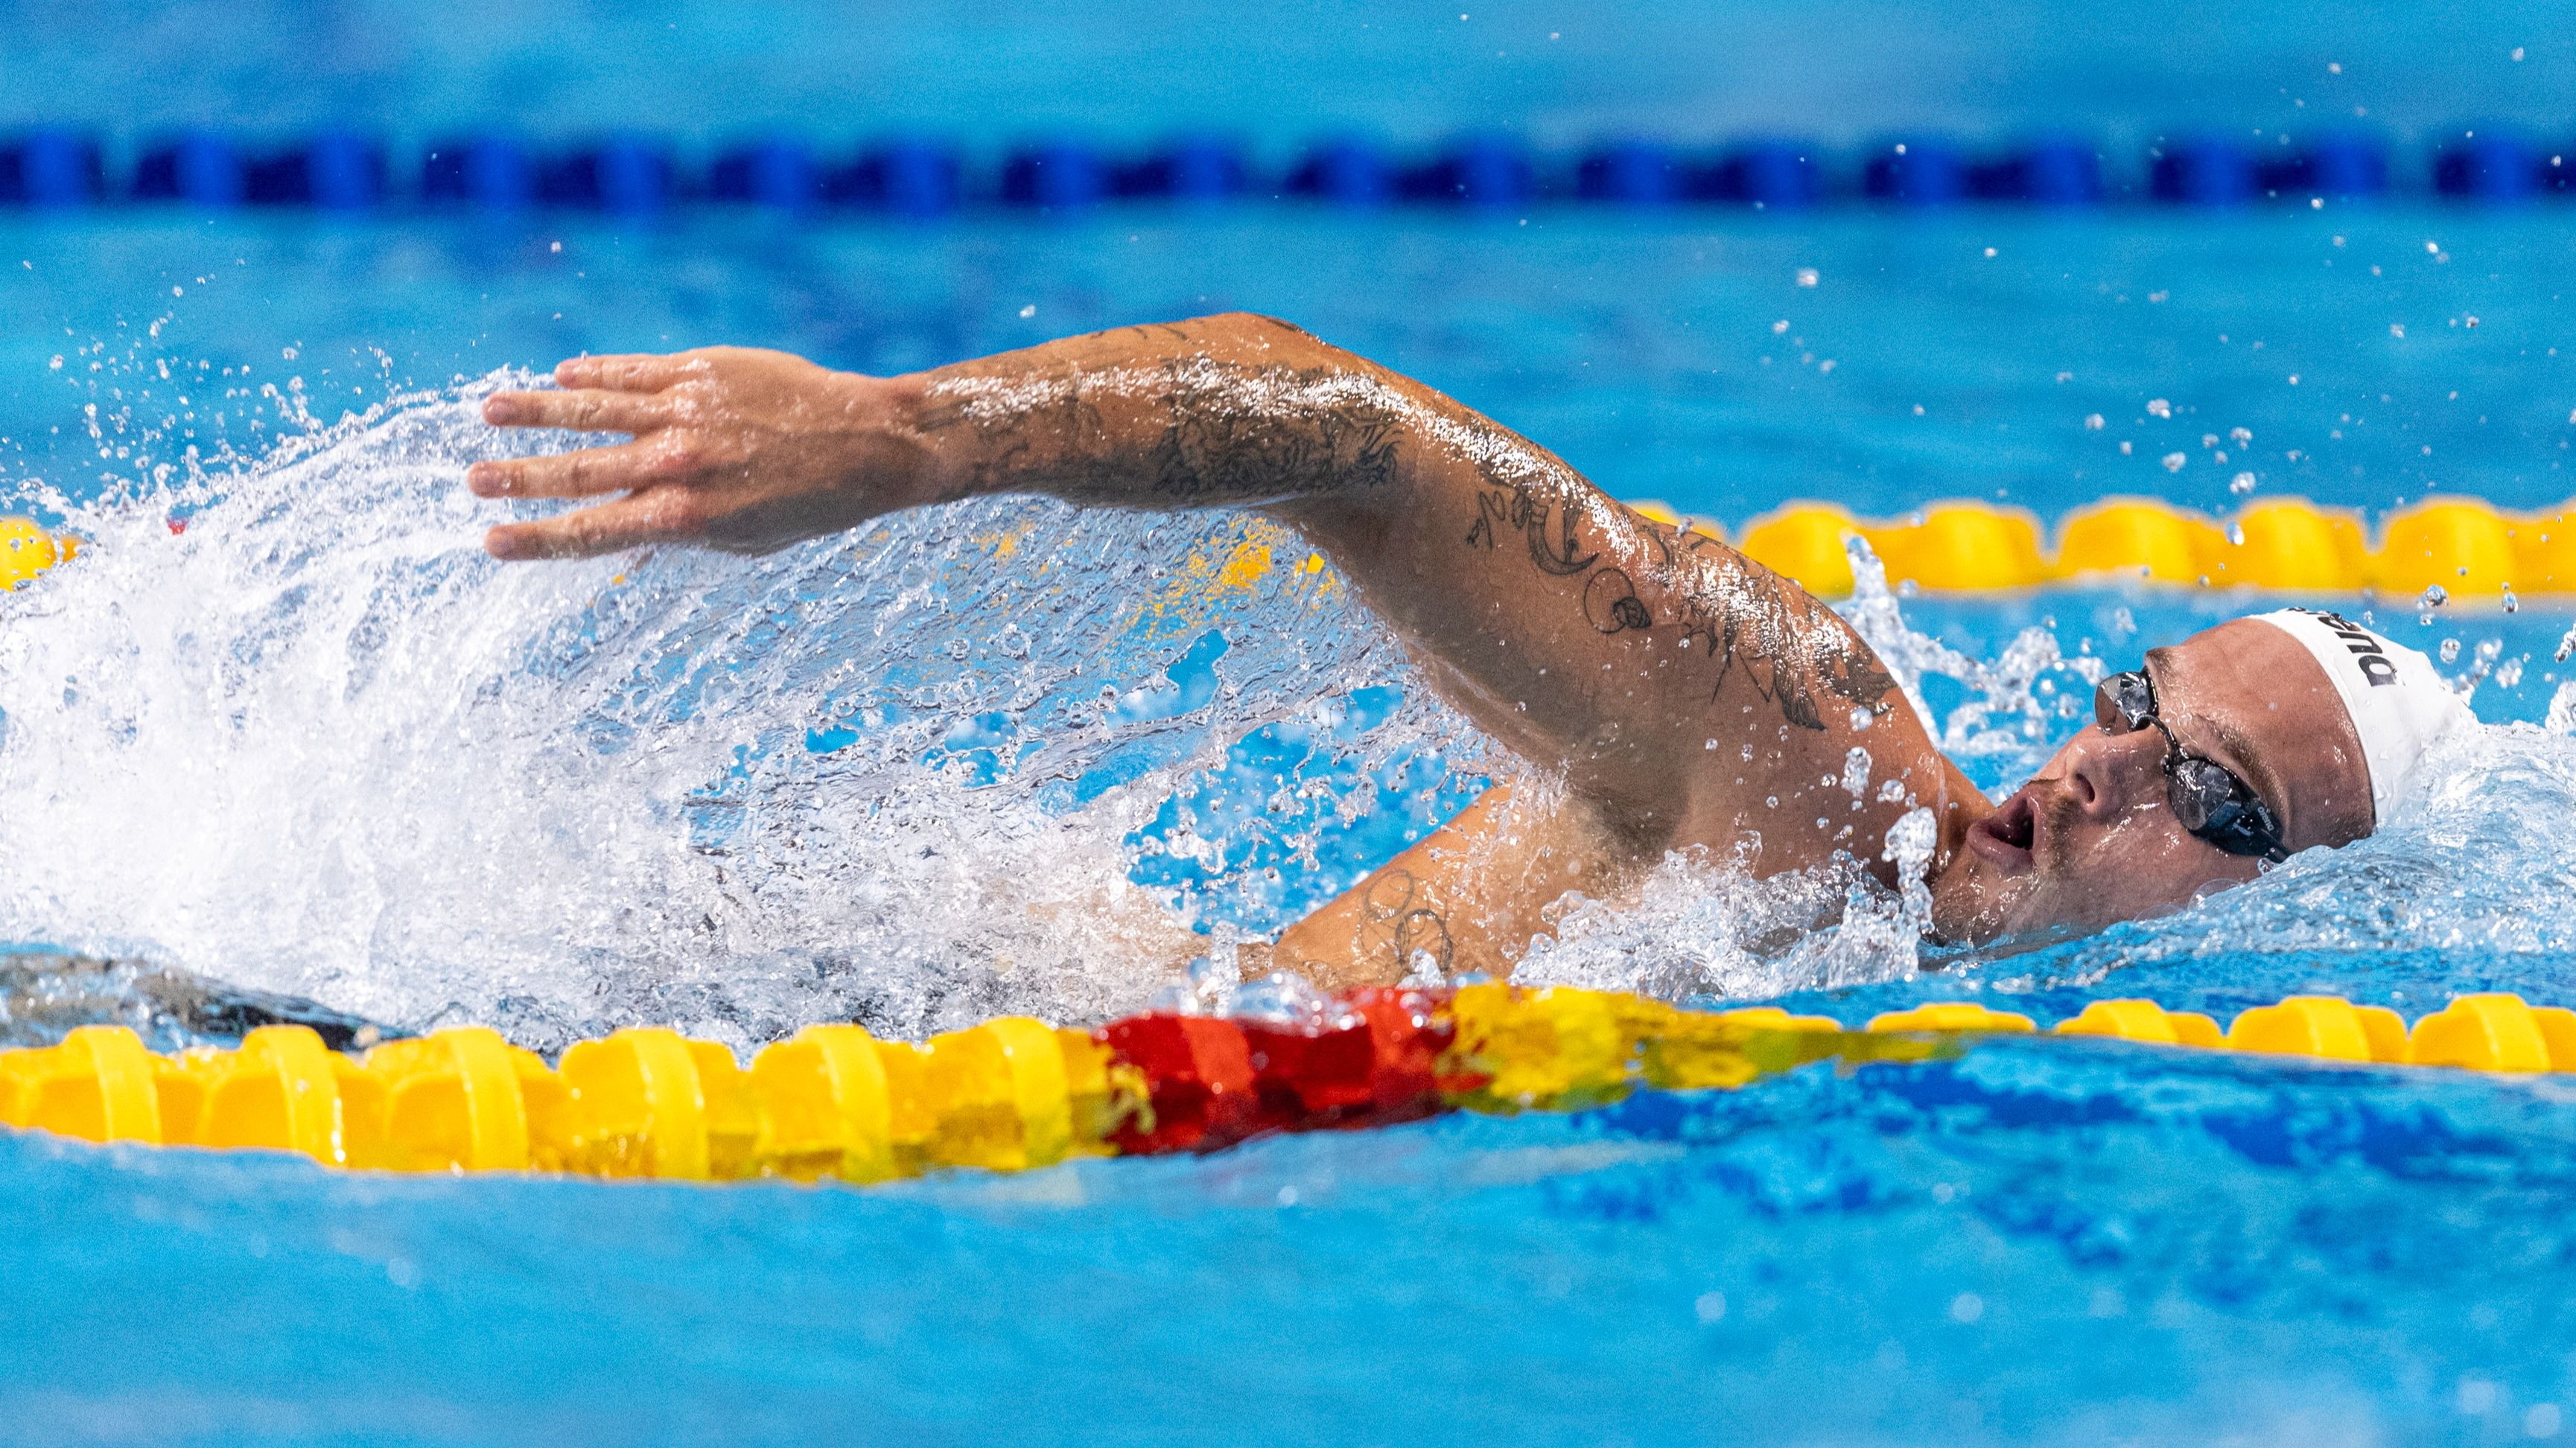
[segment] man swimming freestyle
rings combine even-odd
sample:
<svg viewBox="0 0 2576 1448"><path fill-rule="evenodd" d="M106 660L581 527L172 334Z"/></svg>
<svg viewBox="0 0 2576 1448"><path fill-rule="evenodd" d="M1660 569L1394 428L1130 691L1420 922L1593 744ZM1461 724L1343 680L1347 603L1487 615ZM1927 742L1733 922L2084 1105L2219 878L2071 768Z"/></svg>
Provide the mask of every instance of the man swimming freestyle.
<svg viewBox="0 0 2576 1448"><path fill-rule="evenodd" d="M909 507L998 494L1044 494L1082 505L1159 509L1248 507L1298 530L1401 635L1442 699L1559 782L1547 788L1500 786L1280 936L1271 957L1329 987L1400 980L1421 964L1505 975L1567 891L1613 897L1671 851L1699 845L1769 875L1820 865L1846 850L1891 886L1899 882L1879 843L1910 810L1930 810L1933 929L1943 939L1974 944L2052 938L2176 908L2297 852L2370 834L2432 742L2468 716L2424 656L2330 614L2290 611L2232 621L2146 655L2143 669L2104 680L2088 728L2000 806L1989 802L1939 751L1891 676L1852 629L1798 586L1707 535L1668 528L1618 505L1548 451L1420 384L1267 317L1228 315L1093 334L896 378L837 373L784 353L730 348L564 361L554 390L494 394L483 409L492 424L631 434L631 440L555 456L473 464L467 484L484 497L604 500L545 519L493 527L486 545L500 559L573 558L663 542L765 552ZM1870 754L1871 787L1845 788L1853 749Z"/></svg>

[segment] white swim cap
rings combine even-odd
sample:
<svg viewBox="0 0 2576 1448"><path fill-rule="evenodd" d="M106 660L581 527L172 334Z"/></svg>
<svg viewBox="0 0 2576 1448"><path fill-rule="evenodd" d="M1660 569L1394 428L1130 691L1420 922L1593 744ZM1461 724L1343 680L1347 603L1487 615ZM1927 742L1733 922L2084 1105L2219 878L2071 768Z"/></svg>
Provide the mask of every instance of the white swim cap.
<svg viewBox="0 0 2576 1448"><path fill-rule="evenodd" d="M2287 609L2256 616L2295 638L2318 660L2347 710L2361 744L2370 780L2375 816L2384 820L2393 801L2401 797L2427 750L2442 736L2475 720L2472 713L2423 652L2397 643L2331 612L2307 609Z"/></svg>

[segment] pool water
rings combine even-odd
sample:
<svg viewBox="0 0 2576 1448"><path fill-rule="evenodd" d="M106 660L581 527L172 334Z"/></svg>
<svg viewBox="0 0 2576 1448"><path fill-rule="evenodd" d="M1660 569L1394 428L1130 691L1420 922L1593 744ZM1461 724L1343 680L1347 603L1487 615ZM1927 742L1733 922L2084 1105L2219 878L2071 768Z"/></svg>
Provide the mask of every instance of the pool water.
<svg viewBox="0 0 2576 1448"><path fill-rule="evenodd" d="M1247 549L1300 559L1295 540L1242 517L1089 515L1008 499L916 515L753 562L677 552L505 571L475 550L500 508L461 494L463 464L517 446L474 421L479 393L566 353L756 339L883 372L1102 325L1240 306L1277 313L1432 382L1554 447L1612 491L1737 524L1792 496L1893 513L1944 495L2006 500L2047 515L2119 491L2201 507L2287 493L2378 510L2443 491L2533 507L2571 493L2560 214L2389 208L2299 214L1351 217L1272 209L905 228L687 218L639 233L584 223L132 217L1 223L0 404L26 501L92 538L87 556L0 605L0 935L28 946L6 1029L43 1040L88 1011L191 1037L138 986L69 1009L40 947L116 956L406 1029L488 1020L536 1047L651 1021L750 1046L819 1019L912 1036L1015 1009L1083 1021L1141 1008L1232 933L1275 930L1517 766L1442 708L1327 574L1219 578ZM1222 1154L846 1189L334 1176L290 1159L0 1138L0 1442L992 1441L1281 1442L2480 1442L2556 1436L2572 1397L2571 1095L2564 1086L2037 1041L1926 1066L1817 1069L1723 1096L1646 1093L1610 1110L1262 1140ZM1912 942L1850 927L1766 945L1821 889L1673 861L1641 909L1570 918L1532 976L1863 1016L1906 1001L1967 996L2053 1020L2107 995L2220 1012L2313 988L2422 1013L2467 988L2576 1001L2563 602L2425 609L2413 598L2339 600L2449 659L2496 732L2443 760L2396 828L2171 916L2023 955L1923 964ZM2119 590L1850 603L1980 783L2008 786L2075 727L2088 681L2253 599Z"/></svg>
<svg viewBox="0 0 2576 1448"><path fill-rule="evenodd" d="M1520 215L1342 214L1289 204L1250 203L1206 212L1133 205L1055 222L992 214L947 224L823 223L711 213L640 227L563 214L489 221L410 216L393 223L136 210L113 223L1 217L0 300L0 431L30 470L76 492L147 470L116 447L178 465L188 445L256 452L281 426L272 409L209 398L208 388L288 386L325 421L387 395L588 351L659 350L750 338L858 370L893 373L1131 321L1241 308L1274 313L1417 376L1537 438L1624 498L1656 498L1733 526L1789 498L1828 496L1881 516L1946 497L2004 499L2047 516L2112 493L2147 493L2220 513L2249 497L2232 486L2378 510L2443 491L2531 507L2567 498L2576 358L2559 329L2576 241L2559 209L2341 205L2319 212L1836 211L1795 216L1702 210L1637 215L1551 205ZM80 409L94 402L106 437L90 438Z"/></svg>

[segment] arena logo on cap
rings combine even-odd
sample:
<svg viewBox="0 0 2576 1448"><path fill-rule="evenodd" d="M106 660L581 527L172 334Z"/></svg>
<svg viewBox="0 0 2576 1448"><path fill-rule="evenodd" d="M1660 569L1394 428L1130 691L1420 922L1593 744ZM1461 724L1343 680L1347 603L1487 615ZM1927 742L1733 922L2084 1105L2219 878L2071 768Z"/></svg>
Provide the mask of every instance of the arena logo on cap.
<svg viewBox="0 0 2576 1448"><path fill-rule="evenodd" d="M2299 609L2294 611L2316 618L2347 645L2362 675L2374 686L2394 685L2397 681L2397 670L2374 634L2330 611Z"/></svg>

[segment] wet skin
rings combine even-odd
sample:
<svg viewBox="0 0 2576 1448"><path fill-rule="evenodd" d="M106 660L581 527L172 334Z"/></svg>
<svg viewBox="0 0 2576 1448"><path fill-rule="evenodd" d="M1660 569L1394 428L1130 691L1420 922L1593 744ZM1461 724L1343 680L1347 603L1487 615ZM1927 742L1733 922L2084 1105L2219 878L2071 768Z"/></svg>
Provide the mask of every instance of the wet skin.
<svg viewBox="0 0 2576 1448"><path fill-rule="evenodd" d="M2205 892L2255 878L2257 861L2228 854L2188 833L2173 817L2163 765L2168 741L2154 728L2116 734L2097 726L2081 730L2028 784L1967 828L1964 848L1933 880L1936 927L1948 938L1980 942L2081 932L2182 907ZM2164 719L2185 750L2220 762L2252 786L2273 811L2289 851L2341 845L2368 833L2374 823L2367 771L2357 734L2321 665L2289 635L2267 623L2241 618L2145 655Z"/></svg>
<svg viewBox="0 0 2576 1448"><path fill-rule="evenodd" d="M834 372L782 353L733 348L566 361L556 390L497 394L484 407L492 424L579 429L630 437L565 455L475 464L467 486L485 497L577 500L581 507L492 529L486 546L501 559L580 557L663 543L763 552L911 507L1002 494L1043 494L1088 507L1256 509L1297 530L1403 640L1441 698L1535 766L1280 935L1273 958L1331 987L1474 969L1505 975L1566 893L1629 895L1667 851L1697 849L1767 876L1849 857L1891 885L1897 870L1879 846L1909 810L1931 811L1936 929L1970 943L2084 929L2181 906L2210 885L2251 879L2256 867L2188 836L2165 807L2161 733L2083 733L1999 810L1946 760L1868 645L1801 589L1712 537L1657 524L1614 502L1549 452L1430 389L1273 319L1234 314L1090 335L893 379ZM2149 655L2168 721L2188 748L2228 764L2262 792L2297 849L2366 834L2371 813L2358 745L2320 668L2278 629L2242 620ZM1843 782L1856 751L1868 755L1863 789Z"/></svg>

